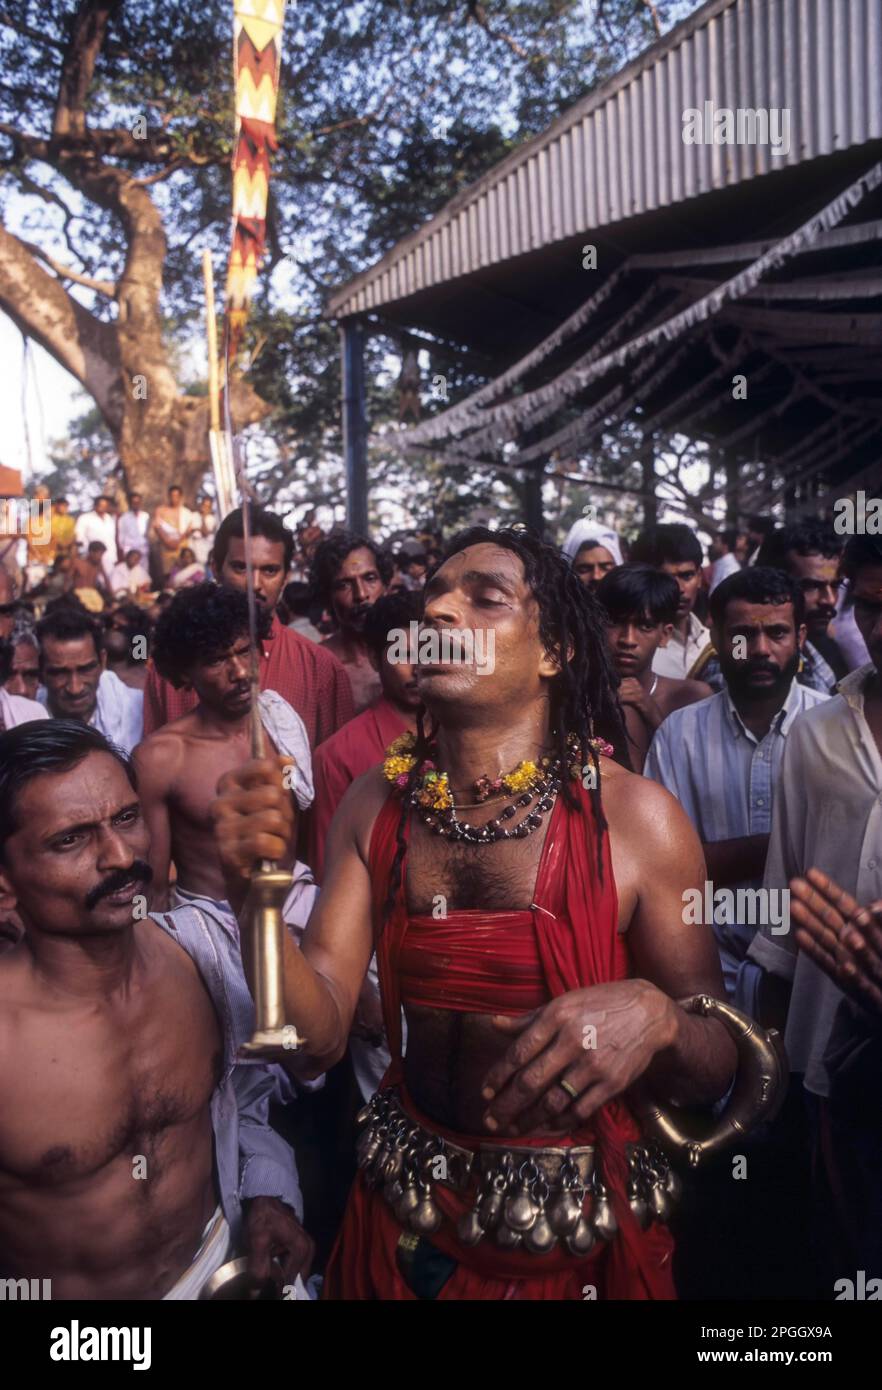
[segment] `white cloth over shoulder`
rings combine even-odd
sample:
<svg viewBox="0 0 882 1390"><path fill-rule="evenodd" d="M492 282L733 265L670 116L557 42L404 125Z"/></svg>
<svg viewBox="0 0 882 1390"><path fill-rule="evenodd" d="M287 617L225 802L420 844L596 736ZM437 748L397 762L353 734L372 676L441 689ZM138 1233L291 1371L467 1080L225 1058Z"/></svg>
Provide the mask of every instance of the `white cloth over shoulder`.
<svg viewBox="0 0 882 1390"><path fill-rule="evenodd" d="M24 697L11 695L0 686L0 715L3 727L8 730L28 722L49 718L48 712L42 704Z"/></svg>
<svg viewBox="0 0 882 1390"><path fill-rule="evenodd" d="M273 741L279 752L292 757L295 763L291 788L300 809L305 810L311 805L314 797L311 757L308 736L303 722L292 706L275 691L266 690L259 693L258 702L262 725Z"/></svg>
<svg viewBox="0 0 882 1390"><path fill-rule="evenodd" d="M99 678L98 692L96 709L90 723L111 741L129 754L143 739L143 691L128 687L114 672L104 671Z"/></svg>
<svg viewBox="0 0 882 1390"><path fill-rule="evenodd" d="M740 571L741 565L734 554L728 553L712 563L709 587L709 593L713 593L720 583L731 575Z"/></svg>

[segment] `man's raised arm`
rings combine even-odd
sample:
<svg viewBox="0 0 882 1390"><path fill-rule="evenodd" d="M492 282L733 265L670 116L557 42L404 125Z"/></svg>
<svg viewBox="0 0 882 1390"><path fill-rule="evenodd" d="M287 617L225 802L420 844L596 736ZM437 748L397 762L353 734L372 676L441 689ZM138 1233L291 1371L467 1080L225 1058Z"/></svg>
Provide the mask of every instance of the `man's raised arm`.
<svg viewBox="0 0 882 1390"><path fill-rule="evenodd" d="M301 949L287 932L284 941L284 993L286 1022L293 1025L305 1043L300 1052L279 1052L279 1059L296 1077L309 1078L323 1073L343 1055L372 949L370 881L367 866L367 837L384 793L373 772L355 781L340 804L329 834L325 884L307 926ZM254 995L252 931L246 904L249 877L258 859L280 860L290 839L293 813L290 794L283 786L282 763L264 759L251 762L221 779L212 809L217 842L231 904L239 916L246 978Z"/></svg>

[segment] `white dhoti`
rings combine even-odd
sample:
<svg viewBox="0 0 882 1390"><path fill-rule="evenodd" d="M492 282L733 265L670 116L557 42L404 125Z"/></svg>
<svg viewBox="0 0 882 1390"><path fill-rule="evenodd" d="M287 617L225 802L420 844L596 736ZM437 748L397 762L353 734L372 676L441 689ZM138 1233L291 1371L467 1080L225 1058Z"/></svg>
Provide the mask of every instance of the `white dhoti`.
<svg viewBox="0 0 882 1390"><path fill-rule="evenodd" d="M163 1301L197 1301L201 1291L208 1280L229 1258L231 1246L230 1228L222 1209L219 1205L204 1229L201 1244L189 1267L184 1271L174 1285L163 1297Z"/></svg>

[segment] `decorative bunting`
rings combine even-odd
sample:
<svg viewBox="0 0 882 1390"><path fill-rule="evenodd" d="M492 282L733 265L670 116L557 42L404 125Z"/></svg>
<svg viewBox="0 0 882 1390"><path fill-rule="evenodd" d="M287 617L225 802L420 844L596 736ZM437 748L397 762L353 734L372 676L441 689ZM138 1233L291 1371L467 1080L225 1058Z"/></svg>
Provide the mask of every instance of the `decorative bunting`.
<svg viewBox="0 0 882 1390"><path fill-rule="evenodd" d="M236 132L233 162L233 234L226 289L226 302L229 361L236 360L265 246L267 201L271 173L270 156L277 146L275 123L286 0L234 0L234 61L236 92Z"/></svg>

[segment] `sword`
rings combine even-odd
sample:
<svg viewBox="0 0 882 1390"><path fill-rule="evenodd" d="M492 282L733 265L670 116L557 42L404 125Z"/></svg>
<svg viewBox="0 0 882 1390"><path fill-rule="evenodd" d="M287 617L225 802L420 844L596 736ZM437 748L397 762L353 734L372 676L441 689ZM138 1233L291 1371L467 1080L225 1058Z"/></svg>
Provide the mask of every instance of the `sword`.
<svg viewBox="0 0 882 1390"><path fill-rule="evenodd" d="M251 1038L240 1046L239 1055L242 1059L274 1059L281 1050L298 1051L304 1042L293 1025L286 1023L284 1008L284 935L287 929L282 916L283 905L291 886L291 873L281 869L271 860L260 859L253 874L245 910L250 917L254 954L254 985L255 1027ZM266 741L259 709L260 678L257 607L251 549L251 508L255 500L254 491L247 479L238 441L232 432L227 388L224 401L225 424L231 444L242 509L248 609L250 676L250 725L252 758L266 757Z"/></svg>

